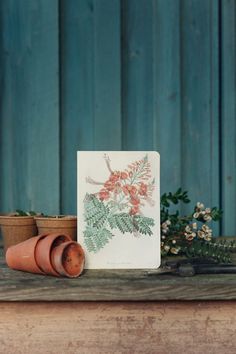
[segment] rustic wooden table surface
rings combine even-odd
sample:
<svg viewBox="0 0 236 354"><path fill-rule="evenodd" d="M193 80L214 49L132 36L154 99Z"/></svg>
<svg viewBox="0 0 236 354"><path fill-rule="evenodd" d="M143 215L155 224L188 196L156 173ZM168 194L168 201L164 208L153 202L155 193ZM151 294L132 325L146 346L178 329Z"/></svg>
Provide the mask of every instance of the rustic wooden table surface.
<svg viewBox="0 0 236 354"><path fill-rule="evenodd" d="M146 270L124 271L85 271L82 277L75 279L69 279L30 274L11 270L6 265L2 254L0 261L0 353L54 353L58 354L63 353L161 353L200 353L204 352L224 354L236 352L236 302L236 275L201 275L187 278L171 275L156 275L148 276Z"/></svg>

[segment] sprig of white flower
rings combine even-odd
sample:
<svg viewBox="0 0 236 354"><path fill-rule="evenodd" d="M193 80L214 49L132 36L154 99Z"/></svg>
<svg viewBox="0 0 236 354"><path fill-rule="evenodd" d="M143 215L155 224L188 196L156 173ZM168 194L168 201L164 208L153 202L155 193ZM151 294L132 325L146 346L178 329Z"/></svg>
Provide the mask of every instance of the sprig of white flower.
<svg viewBox="0 0 236 354"><path fill-rule="evenodd" d="M163 234L167 234L169 230L169 226L171 225L171 221L169 220L167 220L161 224L162 235Z"/></svg>
<svg viewBox="0 0 236 354"><path fill-rule="evenodd" d="M204 204L199 202L197 202L197 205L196 205L199 210L205 209L204 208Z"/></svg>
<svg viewBox="0 0 236 354"><path fill-rule="evenodd" d="M191 226L191 224L186 226L185 229L185 230L184 234L186 238L188 241L192 241L196 236L196 232L193 231L193 229L197 228L195 227L196 225L195 226L196 223L192 224Z"/></svg>
<svg viewBox="0 0 236 354"><path fill-rule="evenodd" d="M180 247L172 247L170 250L171 253L174 254L178 254L180 250Z"/></svg>
<svg viewBox="0 0 236 354"><path fill-rule="evenodd" d="M199 238L204 239L207 241L211 241L212 237L212 229L208 227L208 226L204 224L201 229L197 232Z"/></svg>
<svg viewBox="0 0 236 354"><path fill-rule="evenodd" d="M169 253L170 247L169 245L165 245L164 248L164 249L167 253L168 251Z"/></svg>
<svg viewBox="0 0 236 354"><path fill-rule="evenodd" d="M205 208L203 203L198 202L195 207L195 211L193 215L193 219L194 218L200 221L201 220L208 222L212 220L212 214L211 216L212 211L211 208Z"/></svg>

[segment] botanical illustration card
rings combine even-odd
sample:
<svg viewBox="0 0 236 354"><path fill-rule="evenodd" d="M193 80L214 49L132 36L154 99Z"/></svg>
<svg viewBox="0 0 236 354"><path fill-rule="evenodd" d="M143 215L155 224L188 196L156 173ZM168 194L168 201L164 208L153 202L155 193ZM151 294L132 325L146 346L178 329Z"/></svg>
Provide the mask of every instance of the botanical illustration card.
<svg viewBox="0 0 236 354"><path fill-rule="evenodd" d="M160 264L160 185L159 181L160 171L160 160L158 152L129 152L101 152L78 151L77 156L77 187L78 193L77 197L78 211L78 242L83 246L86 257L85 269L120 269L157 268Z"/></svg>

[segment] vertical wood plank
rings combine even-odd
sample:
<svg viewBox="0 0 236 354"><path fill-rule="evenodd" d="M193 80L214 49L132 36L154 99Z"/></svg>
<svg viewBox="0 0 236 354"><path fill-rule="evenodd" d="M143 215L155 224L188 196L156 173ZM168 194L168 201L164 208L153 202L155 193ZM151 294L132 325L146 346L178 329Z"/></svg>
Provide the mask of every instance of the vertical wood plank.
<svg viewBox="0 0 236 354"><path fill-rule="evenodd" d="M105 0L65 1L61 1L61 198L62 202L61 207L63 213L76 213L76 150L120 150L121 146L120 77L120 4L118 0L113 1Z"/></svg>
<svg viewBox="0 0 236 354"><path fill-rule="evenodd" d="M222 64L221 68L222 72L222 100L221 113L222 117L221 128L222 152L222 207L224 211L224 214L222 231L224 235L235 235L236 231L235 204L236 206L236 152L235 148L236 140L236 72L235 62L236 64L236 39L235 35L236 29L236 3L232 0L227 1L222 1L221 12L222 16L221 20L222 36L222 53L221 60Z"/></svg>
<svg viewBox="0 0 236 354"><path fill-rule="evenodd" d="M10 0L0 2L1 9L0 13L2 30L0 35L1 49L1 92L0 117L1 121L0 144L1 177L0 194L1 211L6 212L17 208L42 211L49 213L55 213L59 211L59 130L58 107L58 4L56 0L49 1L43 0L24 0L20 1Z"/></svg>
<svg viewBox="0 0 236 354"><path fill-rule="evenodd" d="M95 19L94 28L95 32L94 49L94 94L95 98L94 105L94 128L95 150L121 150L121 92L120 77L121 73L120 64L120 0L96 0L94 3Z"/></svg>
<svg viewBox="0 0 236 354"><path fill-rule="evenodd" d="M122 2L122 36L123 40L122 57L122 94L123 150L153 150L153 0L131 0Z"/></svg>
<svg viewBox="0 0 236 354"><path fill-rule="evenodd" d="M161 158L161 192L176 191L181 185L181 122L180 63L180 16L179 9L180 5L179 1L166 0L168 1L154 0L154 24L153 22L154 33L153 43L154 49L154 94L153 105L154 109L153 124L153 133L154 149L160 152Z"/></svg>
<svg viewBox="0 0 236 354"><path fill-rule="evenodd" d="M210 60L211 74L211 119L210 117L211 125L211 191L212 189L211 206L222 207L221 202L221 178L220 174L221 164L221 155L220 146L221 142L220 135L220 10L218 1L211 1L210 4L211 20L210 24L211 36L211 56ZM213 234L216 236L222 235L222 220L218 223L212 223Z"/></svg>
<svg viewBox="0 0 236 354"><path fill-rule="evenodd" d="M236 222L232 216L236 198L236 188L234 183L236 154L234 150L235 134L235 4L233 0L222 1L222 92L221 127L219 122L219 14L218 1L204 0L145 0L113 1L105 0L61 1L60 16L61 114L60 133L58 117L58 69L58 1L34 0L11 0L0 3L1 9L0 105L0 150L1 172L0 205L2 212L17 208L42 210L49 213L59 212L59 148L61 152L61 212L66 213L76 213L76 150L110 149L145 150L158 149L161 153L162 161L161 178L162 192L175 189L181 185L190 191L191 197L194 203L200 199L207 205L219 205L219 188L220 162L222 169L222 206L225 211L222 232L229 235L235 234ZM219 154L219 132L221 128L222 154ZM121 93L122 97L122 123L121 118Z"/></svg>
<svg viewBox="0 0 236 354"><path fill-rule="evenodd" d="M60 46L61 86L61 109L60 113L61 117L61 213L76 214L76 150L94 150L94 16L93 1L79 1L75 0L67 1L62 0L60 8L61 19L60 22L60 31L61 35Z"/></svg>
<svg viewBox="0 0 236 354"><path fill-rule="evenodd" d="M217 162L219 158L218 150L219 142L218 136L219 116L217 109L218 96L217 85L218 70L217 63L218 53L217 42L218 38L216 29L218 25L216 13L213 10L217 3L203 0L187 0L181 2L181 9L182 27L181 36L182 58L181 69L182 101L182 186L191 192L191 198L194 203L200 200L204 202L206 206L219 205L219 165ZM186 206L185 211L190 210Z"/></svg>

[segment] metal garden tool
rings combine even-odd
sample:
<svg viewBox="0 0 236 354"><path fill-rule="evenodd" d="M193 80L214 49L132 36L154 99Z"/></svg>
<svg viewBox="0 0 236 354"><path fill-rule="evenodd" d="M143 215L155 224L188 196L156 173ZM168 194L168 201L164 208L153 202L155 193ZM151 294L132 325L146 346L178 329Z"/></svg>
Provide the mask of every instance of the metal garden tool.
<svg viewBox="0 0 236 354"><path fill-rule="evenodd" d="M150 271L146 274L151 275L171 274L175 274L180 276L185 277L193 276L197 274L236 274L236 266L231 264L218 264L215 262L210 260L207 262L201 259L191 259L193 260L186 259L188 260L174 261L168 261L160 268L156 270Z"/></svg>

